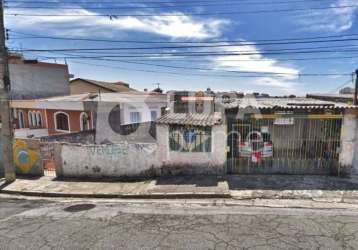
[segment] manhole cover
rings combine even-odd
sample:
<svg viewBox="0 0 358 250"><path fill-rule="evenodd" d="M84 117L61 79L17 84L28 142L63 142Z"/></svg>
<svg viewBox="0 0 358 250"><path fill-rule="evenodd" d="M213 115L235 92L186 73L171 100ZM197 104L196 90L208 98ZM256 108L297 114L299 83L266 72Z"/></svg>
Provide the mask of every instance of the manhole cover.
<svg viewBox="0 0 358 250"><path fill-rule="evenodd" d="M64 208L64 211L69 212L77 212L89 210L94 208L96 206L93 204L76 204L78 205L74 205Z"/></svg>

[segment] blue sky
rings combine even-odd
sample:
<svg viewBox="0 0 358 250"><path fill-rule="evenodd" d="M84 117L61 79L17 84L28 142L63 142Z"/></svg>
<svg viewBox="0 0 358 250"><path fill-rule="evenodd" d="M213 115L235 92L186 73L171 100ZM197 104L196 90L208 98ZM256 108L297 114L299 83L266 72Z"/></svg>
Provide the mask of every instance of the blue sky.
<svg viewBox="0 0 358 250"><path fill-rule="evenodd" d="M62 4L37 3L39 4L16 3L9 0L8 6L22 6L55 7L50 9L7 9L5 13L45 14L51 16L6 16L6 27L15 32L44 36L122 40L159 41L164 42L201 42L218 40L243 42L240 46L195 49L195 51L225 53L229 51L254 52L250 55L238 54L227 56L189 57L116 58L111 61L86 59L82 58L66 60L69 65L70 72L77 77L111 81L127 81L136 89L153 88L155 83L160 83L165 90L178 89L202 90L208 87L216 91L233 90L247 92L263 92L277 95L288 94L301 95L312 92L333 92L341 85L345 83L349 86L350 76L329 76L311 77L298 75L310 73L349 73L358 68L358 52L351 51L339 52L342 48L337 48L335 52L311 54L291 54L287 55L267 54L270 50L309 48L324 46L358 46L358 41L303 44L271 45L262 45L260 40L358 34L357 16L358 12L358 0L289 0L285 1L251 0L231 0L215 1L209 0L177 1L169 0L143 1L123 1L95 0L96 4L75 0L58 1ZM155 44L114 43L41 39L23 39L24 35L10 33L10 39L7 46L13 49L106 48L161 46ZM330 7L337 6L352 6L348 8L334 8L322 10L309 10L294 12L212 15L190 15L190 13L206 13L251 11L275 9L284 9ZM237 74L226 71L234 71L287 73L279 77L272 75L247 78L240 78ZM68 56L59 53L37 52L27 52L26 57L33 58L58 57L56 62L63 62L63 57ZM148 14L152 16L120 16L113 18L106 16L91 16L99 14L118 14ZM288 60L286 59L317 58L338 57L333 59L307 60ZM154 52L176 53L177 49L154 50ZM173 68L136 64L143 63L179 67ZM106 51L101 55L117 55L119 51ZM134 54L142 51L121 51L120 53ZM135 9L120 9L121 6L140 7ZM172 3L152 4L159 1ZM59 14L76 16L54 16ZM338 58L341 57L354 57L357 54L357 58ZM99 9L108 6L112 9ZM192 68L205 68L205 71ZM132 2L143 2L135 5ZM188 5L183 8L177 5ZM170 43L163 46L174 46Z"/></svg>

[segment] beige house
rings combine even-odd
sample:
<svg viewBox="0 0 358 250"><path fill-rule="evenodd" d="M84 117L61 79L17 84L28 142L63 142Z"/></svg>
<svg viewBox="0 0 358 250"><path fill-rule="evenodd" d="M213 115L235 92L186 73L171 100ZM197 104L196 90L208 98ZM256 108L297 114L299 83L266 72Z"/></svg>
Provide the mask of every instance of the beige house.
<svg viewBox="0 0 358 250"><path fill-rule="evenodd" d="M79 78L77 78L70 81L70 93L71 95L88 93L96 93L100 92L103 93L124 92L128 92L137 91L134 89L130 88L129 84L120 81L118 82L107 82L94 80Z"/></svg>

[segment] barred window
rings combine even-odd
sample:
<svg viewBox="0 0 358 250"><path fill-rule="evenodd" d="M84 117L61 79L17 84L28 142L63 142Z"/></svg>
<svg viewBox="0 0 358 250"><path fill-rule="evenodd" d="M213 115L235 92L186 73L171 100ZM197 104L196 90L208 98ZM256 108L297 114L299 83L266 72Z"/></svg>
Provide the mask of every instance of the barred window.
<svg viewBox="0 0 358 250"><path fill-rule="evenodd" d="M191 127L176 125L174 126L170 126L169 131L169 138L170 150L174 151L187 152L211 152L211 127Z"/></svg>

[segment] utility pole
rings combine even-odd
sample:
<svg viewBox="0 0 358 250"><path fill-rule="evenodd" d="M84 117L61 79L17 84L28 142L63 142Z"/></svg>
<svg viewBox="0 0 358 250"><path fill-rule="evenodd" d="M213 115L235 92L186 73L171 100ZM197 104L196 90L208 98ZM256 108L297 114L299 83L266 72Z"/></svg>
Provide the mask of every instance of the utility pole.
<svg viewBox="0 0 358 250"><path fill-rule="evenodd" d="M3 0L0 0L0 54L1 66L2 66L0 71L2 82L0 82L0 104L1 126L1 139L0 143L2 143L1 151L5 173L6 182L11 182L15 180L15 167L14 169L12 150L13 134L12 119L10 105L10 82L8 60L8 54L5 42L6 38L6 31L4 25L4 9Z"/></svg>
<svg viewBox="0 0 358 250"><path fill-rule="evenodd" d="M358 69L356 69L355 73L356 77L355 82L355 87L354 92L353 103L354 105L358 105L358 95L357 97L358 93Z"/></svg>

